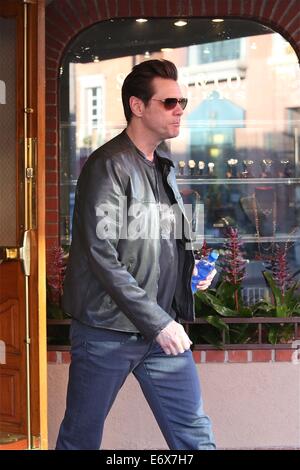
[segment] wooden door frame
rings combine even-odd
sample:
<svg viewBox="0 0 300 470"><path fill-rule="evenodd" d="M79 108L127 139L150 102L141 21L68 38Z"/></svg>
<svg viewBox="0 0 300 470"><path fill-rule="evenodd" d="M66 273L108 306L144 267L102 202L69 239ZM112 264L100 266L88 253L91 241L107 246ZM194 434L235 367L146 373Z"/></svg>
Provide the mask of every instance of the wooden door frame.
<svg viewBox="0 0 300 470"><path fill-rule="evenodd" d="M32 435L40 435L40 448L47 449L47 351L46 328L46 283L45 230L45 0L31 0L28 4L28 51L29 55L28 82L28 103L33 112L28 114L28 137L37 138L36 196L37 229L33 231L32 242L32 256L31 261L35 267L33 274L30 278L29 293L30 300L31 346L30 356L31 370L31 407ZM30 9L34 11L30 15Z"/></svg>
<svg viewBox="0 0 300 470"><path fill-rule="evenodd" d="M31 274L29 278L29 292L30 352L30 392L31 404L30 415L32 436L39 436L39 448L47 449L47 356L46 333L46 269L45 246L45 0L9 0L0 6L0 15L4 17L17 17L17 37L24 47L25 37L23 27L25 9L27 13L27 55L28 59L27 76L27 109L24 109L24 94L23 57L21 51L17 53L17 67L20 73L17 81L16 92L16 107L17 151L16 155L20 155L17 166L18 179L23 182L23 187L17 195L22 205L23 201L22 193L26 182L23 165L25 149L24 137L36 139L36 166L34 170L34 179L36 187L36 195L35 199L36 227L30 231L31 251ZM17 244L21 246L21 235L24 230L23 210L17 203ZM24 135L25 118L27 122L27 136ZM24 152L20 149L23 144Z"/></svg>

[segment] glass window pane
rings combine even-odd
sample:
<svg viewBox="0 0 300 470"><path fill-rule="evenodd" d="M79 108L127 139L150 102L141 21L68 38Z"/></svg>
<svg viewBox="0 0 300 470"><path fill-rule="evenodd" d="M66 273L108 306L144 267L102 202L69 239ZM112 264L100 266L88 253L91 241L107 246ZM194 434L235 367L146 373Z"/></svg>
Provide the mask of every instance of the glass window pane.
<svg viewBox="0 0 300 470"><path fill-rule="evenodd" d="M13 18L0 18L0 68L1 72L0 79L0 127L1 131L0 146L0 163L1 167L0 176L0 198L1 202L0 219L0 246L15 246L17 242L16 239L16 20Z"/></svg>

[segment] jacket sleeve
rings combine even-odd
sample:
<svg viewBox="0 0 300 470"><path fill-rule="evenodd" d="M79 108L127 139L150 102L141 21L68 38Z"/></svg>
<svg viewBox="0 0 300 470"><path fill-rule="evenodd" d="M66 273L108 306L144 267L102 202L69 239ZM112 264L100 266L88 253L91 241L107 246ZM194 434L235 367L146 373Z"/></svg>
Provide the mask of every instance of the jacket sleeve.
<svg viewBox="0 0 300 470"><path fill-rule="evenodd" d="M151 300L144 289L140 288L135 279L128 271L118 258L117 246L122 228L122 205L126 192L126 187L129 177L116 159L115 160L104 155L94 159L83 173L77 192L78 214L81 238L85 248L91 270L100 283L120 309L146 338L153 339L173 319L156 303Z"/></svg>

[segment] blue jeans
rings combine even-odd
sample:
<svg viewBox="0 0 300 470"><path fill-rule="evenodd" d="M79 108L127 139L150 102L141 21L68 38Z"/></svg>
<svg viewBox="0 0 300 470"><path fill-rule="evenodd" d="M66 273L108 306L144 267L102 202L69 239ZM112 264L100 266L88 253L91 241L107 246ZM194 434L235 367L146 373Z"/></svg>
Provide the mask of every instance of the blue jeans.
<svg viewBox="0 0 300 470"><path fill-rule="evenodd" d="M56 449L74 450L79 449L99 449L102 437L104 422L115 399L127 376L132 372L138 381L170 449L179 450L216 449L209 418L204 414L199 379L192 355L190 350L176 356L165 354L157 342L144 340L141 335L87 327L73 320L71 331L72 360L70 365L66 412L60 428Z"/></svg>

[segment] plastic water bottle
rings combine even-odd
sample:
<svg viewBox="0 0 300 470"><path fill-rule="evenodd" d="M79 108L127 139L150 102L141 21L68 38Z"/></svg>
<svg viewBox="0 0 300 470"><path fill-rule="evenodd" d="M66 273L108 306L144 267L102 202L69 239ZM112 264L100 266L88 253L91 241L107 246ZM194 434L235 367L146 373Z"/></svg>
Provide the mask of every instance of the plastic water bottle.
<svg viewBox="0 0 300 470"><path fill-rule="evenodd" d="M219 256L219 254L217 250L213 250L209 255L203 258L196 264L197 274L192 276L192 281L191 285L193 294L197 291L197 287L196 286L198 285L199 281L204 280L215 267L215 263Z"/></svg>

